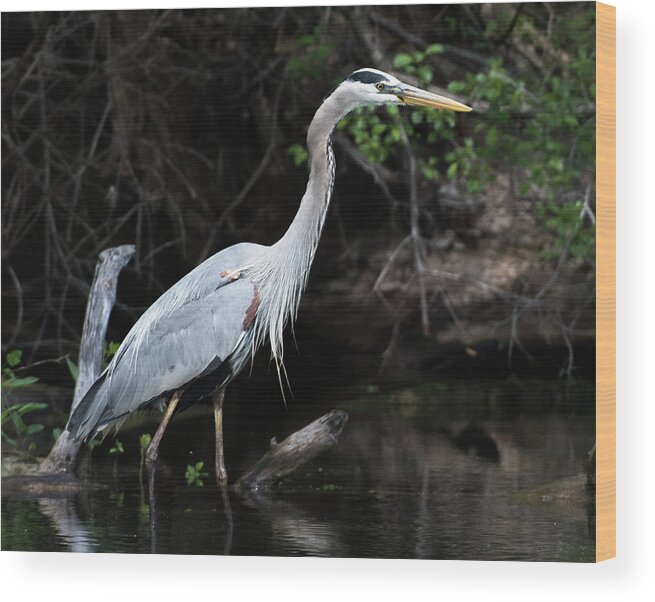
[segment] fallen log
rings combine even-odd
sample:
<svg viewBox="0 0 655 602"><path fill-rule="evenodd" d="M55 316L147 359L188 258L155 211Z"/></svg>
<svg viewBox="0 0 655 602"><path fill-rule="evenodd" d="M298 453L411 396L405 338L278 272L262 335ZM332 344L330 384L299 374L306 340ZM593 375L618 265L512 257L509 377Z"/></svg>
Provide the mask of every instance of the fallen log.
<svg viewBox="0 0 655 602"><path fill-rule="evenodd" d="M235 492L242 494L267 489L278 480L295 470L300 466L331 447L335 444L348 418L347 412L341 410L332 410L326 414L288 437L280 443L272 443L271 449L250 468L232 487Z"/></svg>
<svg viewBox="0 0 655 602"><path fill-rule="evenodd" d="M103 346L108 322L115 300L118 275L135 253L135 245L124 245L103 250L98 257L93 282L90 289L80 347L78 366L78 375L71 408L71 414L100 374L103 354ZM39 471L47 474L73 472L81 442L76 442L70 439L68 430L64 429L47 458L40 464Z"/></svg>

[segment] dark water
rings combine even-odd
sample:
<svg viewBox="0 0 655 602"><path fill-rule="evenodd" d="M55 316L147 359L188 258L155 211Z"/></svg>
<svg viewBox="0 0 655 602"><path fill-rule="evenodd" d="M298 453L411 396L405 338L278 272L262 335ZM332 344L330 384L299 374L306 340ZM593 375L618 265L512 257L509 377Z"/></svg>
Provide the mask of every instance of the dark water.
<svg viewBox="0 0 655 602"><path fill-rule="evenodd" d="M583 494L559 501L548 493L530 494L536 489L585 472L586 455L594 440L594 395L592 387L534 380L525 382L439 382L388 392L362 386L321 399L290 402L287 409L261 400L260 395L226 404L226 457L229 474L234 479L267 450L272 435L280 439L336 406L349 412L349 420L337 445L276 486L270 496L246 499L231 494L227 503L212 480L213 428L210 407L200 407L174 420L162 444L153 497L149 505L147 476L139 477L138 435L153 428L151 423L120 434L126 452L110 455L111 441L94 450L91 462L92 481L104 487L70 495L2 497L2 549L7 550L304 556L569 561L593 561L595 553L592 509ZM210 475L191 485L185 480L186 465L203 460Z"/></svg>

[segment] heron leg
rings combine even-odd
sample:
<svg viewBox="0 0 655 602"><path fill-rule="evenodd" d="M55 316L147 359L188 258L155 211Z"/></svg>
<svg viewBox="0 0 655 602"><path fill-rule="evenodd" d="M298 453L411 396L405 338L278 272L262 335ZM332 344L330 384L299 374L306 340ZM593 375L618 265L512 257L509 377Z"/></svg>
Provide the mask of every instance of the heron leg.
<svg viewBox="0 0 655 602"><path fill-rule="evenodd" d="M170 421L182 395L182 390L177 390L172 396L168 404L161 422L146 452L146 461L151 464L153 464L157 461L158 453L158 448L164 433Z"/></svg>
<svg viewBox="0 0 655 602"><path fill-rule="evenodd" d="M223 416L222 409L225 390L221 388L213 394L215 426L215 467L217 484L222 485L226 485L228 476L225 468L223 448Z"/></svg>
<svg viewBox="0 0 655 602"><path fill-rule="evenodd" d="M154 555L157 551L157 528L158 524L157 519L157 503L155 489L155 472L156 468L154 464L150 462L147 462L148 480L148 503L149 517L150 539L150 552Z"/></svg>

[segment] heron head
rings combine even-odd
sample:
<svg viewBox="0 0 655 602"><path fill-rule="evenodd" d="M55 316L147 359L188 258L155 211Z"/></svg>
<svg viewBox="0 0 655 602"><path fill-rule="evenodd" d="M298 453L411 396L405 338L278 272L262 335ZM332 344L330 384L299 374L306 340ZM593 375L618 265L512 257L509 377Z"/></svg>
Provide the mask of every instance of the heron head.
<svg viewBox="0 0 655 602"><path fill-rule="evenodd" d="M473 109L450 98L424 90L402 82L393 76L379 70L371 68L363 68L352 73L340 86L360 105L379 104L414 105L424 106L438 109L462 112L467 112Z"/></svg>

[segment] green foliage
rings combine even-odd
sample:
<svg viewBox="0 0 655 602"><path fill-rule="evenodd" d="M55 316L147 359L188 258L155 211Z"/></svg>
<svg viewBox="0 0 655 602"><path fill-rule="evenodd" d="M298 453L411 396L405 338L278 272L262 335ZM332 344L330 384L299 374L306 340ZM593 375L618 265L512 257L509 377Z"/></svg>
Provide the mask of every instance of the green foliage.
<svg viewBox="0 0 655 602"><path fill-rule="evenodd" d="M322 25L318 25L314 29L312 33L302 35L295 40L293 52L287 63L287 72L295 79L301 79L305 77L309 77L313 79L321 79L325 74L332 51L331 42L325 33L325 29Z"/></svg>
<svg viewBox="0 0 655 602"><path fill-rule="evenodd" d="M398 125L398 111L396 106L386 106L387 115L386 119L381 119L374 107L364 107L355 111L338 125L339 129L346 129L353 139L359 150L371 163L379 163L384 161L389 157L397 153L401 143L401 131Z"/></svg>
<svg viewBox="0 0 655 602"><path fill-rule="evenodd" d="M151 434L147 433L143 433L139 438L139 442L140 450L142 457L150 444L152 440Z"/></svg>
<svg viewBox="0 0 655 602"><path fill-rule="evenodd" d="M22 350L13 350L8 352L6 356L6 361L8 366L12 368L16 366L20 363L22 356Z"/></svg>
<svg viewBox="0 0 655 602"><path fill-rule="evenodd" d="M17 403L2 409L2 423L3 429L2 434L5 440L14 445L16 441L9 438L6 434L4 430L6 424L12 423L17 436L27 436L35 434L43 430L44 426L38 423L26 424L22 418L30 413L44 409L48 407L47 403L33 402L28 402L24 403Z"/></svg>
<svg viewBox="0 0 655 602"><path fill-rule="evenodd" d="M550 257L558 257L565 249L576 259L588 260L594 257L595 251L595 225L584 225L584 204L581 200L556 206L551 200L544 205L538 208L538 214L545 225L555 236L552 249L545 253Z"/></svg>
<svg viewBox="0 0 655 602"><path fill-rule="evenodd" d="M595 131L591 115L586 114L588 104L576 81L554 76L545 80L538 98L528 92L529 87L537 82L513 81L503 67L501 59L492 59L488 70L475 74L469 74L465 82L451 82L449 90L488 104L486 112L476 125L476 133L479 140L477 151L480 158L497 165L511 165L522 169L520 189L525 193L539 188L550 200L563 190L568 190L578 182L584 169L594 169ZM593 57L589 56L587 62L594 65Z"/></svg>
<svg viewBox="0 0 655 602"><path fill-rule="evenodd" d="M43 424L26 422L25 418L31 413L42 410L48 407L47 403L28 402L11 403L9 397L11 392L38 382L38 378L32 376L18 377L13 369L18 368L22 359L22 350L12 350L6 354L6 364L2 369L1 387L2 391L1 432L3 442L16 454L30 456L35 452L35 443L28 438L44 430Z"/></svg>
<svg viewBox="0 0 655 602"><path fill-rule="evenodd" d="M205 472L201 472L204 466L204 461L200 461L193 465L187 465L185 475L186 480L188 486L193 486L202 487L203 485L202 477L207 477L209 473Z"/></svg>
<svg viewBox="0 0 655 602"><path fill-rule="evenodd" d="M109 449L109 454L123 454L125 450L122 443L117 437L114 441L114 443L113 447Z"/></svg>
<svg viewBox="0 0 655 602"><path fill-rule="evenodd" d="M288 148L287 153L292 156L295 165L298 166L307 162L309 157L308 151L305 146L295 143Z"/></svg>
<svg viewBox="0 0 655 602"><path fill-rule="evenodd" d="M518 193L535 200L534 207L545 228L554 235L553 256L569 244L572 257L593 260L595 231L581 223L581 203L563 200L584 188L582 183L595 170L595 61L593 36L580 36L583 23L569 24L563 20L555 27L549 49L552 65L544 58L544 73L528 68L517 74L506 69L502 57L490 56L486 68L449 83L448 90L478 108L466 125L471 134L463 137L461 131L455 136L455 113L414 107L411 112L399 112L397 107L387 107L387 117L374 109L362 109L348 116L341 125L352 138L358 149L370 163L381 163L403 153L401 128L405 130L416 156L421 177L429 181L452 180L464 185L470 194L479 194L500 174L511 174ZM444 52L443 45L433 44L424 50L399 53L392 60L395 69L418 79L421 86L428 87L434 79L434 56ZM528 16L518 19L517 28L522 26L523 42L539 49L544 42ZM485 23L490 35L497 35L498 23L491 19ZM576 49L574 55L558 54L562 46Z"/></svg>
<svg viewBox="0 0 655 602"><path fill-rule="evenodd" d="M431 64L424 60L428 57L437 54L442 54L444 50L443 45L434 43L423 51L415 51L411 53L402 53L395 56L392 63L394 67L418 78L422 85L426 85L432 82L434 73Z"/></svg>
<svg viewBox="0 0 655 602"><path fill-rule="evenodd" d="M120 343L111 341L110 342L104 341L103 346L102 369L106 368L109 363L120 347ZM65 359L68 370L74 382L77 382L79 374L79 367L68 355Z"/></svg>
<svg viewBox="0 0 655 602"><path fill-rule="evenodd" d="M120 343L111 341L109 342L105 341L103 344L103 353L102 368L104 369L111 360L120 347Z"/></svg>
<svg viewBox="0 0 655 602"><path fill-rule="evenodd" d="M445 154L445 159L448 165L446 173L449 180L454 180L460 177L466 180L468 191L473 194L482 192L485 183L490 180L490 173L485 162L480 162L472 138L466 137L461 145L456 145L454 149Z"/></svg>
<svg viewBox="0 0 655 602"><path fill-rule="evenodd" d="M22 350L11 350L6 356L6 365L2 370L2 380L1 385L3 390L10 391L30 385L38 382L38 378L32 376L22 377L18 377L13 370L18 367L22 359Z"/></svg>
<svg viewBox="0 0 655 602"><path fill-rule="evenodd" d="M94 438L87 441L86 445L90 451L91 452L97 447L101 445L102 441Z"/></svg>
<svg viewBox="0 0 655 602"><path fill-rule="evenodd" d="M66 359L66 363L70 374L74 382L77 382L79 371L77 364L75 364L67 355Z"/></svg>

